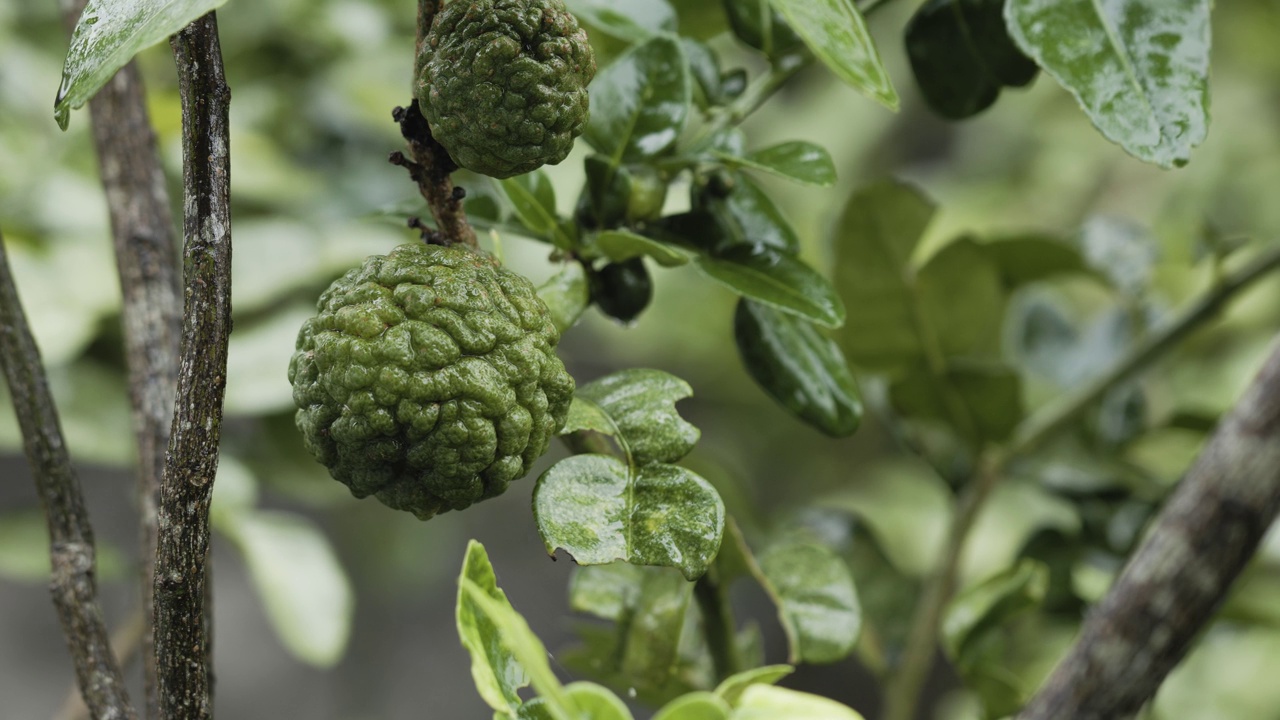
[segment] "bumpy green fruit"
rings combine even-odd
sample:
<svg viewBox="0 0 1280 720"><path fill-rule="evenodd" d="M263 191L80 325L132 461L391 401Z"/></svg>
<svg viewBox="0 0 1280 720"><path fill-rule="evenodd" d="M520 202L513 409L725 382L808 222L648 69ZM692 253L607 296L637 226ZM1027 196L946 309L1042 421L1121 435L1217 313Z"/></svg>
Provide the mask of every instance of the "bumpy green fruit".
<svg viewBox="0 0 1280 720"><path fill-rule="evenodd" d="M554 351L559 335L531 283L484 254L464 248L412 244L398 247L386 256L374 256L333 283L319 298L319 314L302 325L288 373L298 409L296 421L310 453L358 498L372 494L389 507L410 511L423 519L501 494L510 482L524 476L565 421L575 384Z"/></svg>
<svg viewBox="0 0 1280 720"><path fill-rule="evenodd" d="M497 178L509 177L564 160L587 123L589 106L587 86L596 72L595 58L584 32L561 0L452 0L435 16L417 63L416 96L434 136L460 167Z"/></svg>

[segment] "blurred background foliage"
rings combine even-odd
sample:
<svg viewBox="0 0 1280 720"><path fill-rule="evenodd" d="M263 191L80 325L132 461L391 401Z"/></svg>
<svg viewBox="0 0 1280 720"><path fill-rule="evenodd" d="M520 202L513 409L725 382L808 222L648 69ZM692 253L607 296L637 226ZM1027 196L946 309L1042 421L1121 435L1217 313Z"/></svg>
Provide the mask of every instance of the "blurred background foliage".
<svg viewBox="0 0 1280 720"><path fill-rule="evenodd" d="M232 102L235 327L229 363L223 454L215 501L218 703L227 716L346 718L487 717L469 683L465 656L452 629L453 576L468 536L490 547L500 579L555 656L569 630L568 563L547 561L529 514L529 478L498 500L425 523L352 498L305 454L293 426L291 392L285 373L297 329L328 282L366 256L412 239L403 217L422 210L415 188L385 157L403 144L389 113L409 100L414 8L409 0L237 0L218 13ZM805 259L830 276L840 237L833 230L851 192L890 176L909 181L938 203L939 211L915 255L921 263L959 235L1076 237L1111 283L1073 276L1018 291L1004 318L987 318L1022 375L1026 405L1036 407L1113 363L1146 329L1258 251L1253 242L1280 238L1280 6L1271 0L1244 0L1215 7L1211 131L1186 168L1171 172L1138 162L1102 138L1061 88L1043 75L1025 89L1007 89L993 108L963 123L944 122L923 105L906 61L901 32L916 3L895 0L868 21L903 103L893 114L812 66L743 124L751 149L802 138L829 149L839 180L827 189L756 177L794 227ZM937 718L969 718L1033 687L1069 641L1085 604L1099 597L1160 501L1257 368L1280 321L1280 281L1260 283L1141 378L1112 393L1083 423L1005 482L984 512L962 567L966 586L946 627L953 667L970 689L939 675L930 690L945 696ZM900 638L921 579L937 557L951 505L951 481L905 450L891 413L871 412L854 438L831 440L790 416L754 385L733 351L734 295L685 268L654 267L653 305L628 327L592 312L562 340L561 354L580 384L628 366L660 368L687 380L696 394L680 408L704 433L688 465L715 484L746 533L802 524L850 561L866 617L859 662L801 671L787 683L839 698L871 716L877 703L873 680ZM104 548L102 568L112 618L123 623L135 596L131 466L134 459L122 363L117 279L85 112L61 134L50 111L67 42L53 0L0 1L0 219L23 298L50 374L73 456L83 468ZM0 694L13 717L46 717L60 702L71 672L42 586L47 541L22 463L16 422L0 413L0 447L7 455L0 508ZM1280 689L1268 679L1280 660L1280 542L1273 536L1197 649L1164 687L1148 717L1273 719ZM139 56L174 198L180 197L179 102L169 50L159 46ZM674 0L682 33L707 40L725 67L760 72L765 61L728 35L719 2ZM555 273L548 245L491 233L485 243L537 283ZM590 149L581 144L562 165L547 168L563 216L573 214ZM734 598L762 627L770 660L782 660L780 632L757 596ZM888 391L882 379L859 373L870 408L884 410ZM687 179L676 179L665 212L688 209ZM617 39L592 31L602 64L622 49ZM458 183L479 194L487 181L463 174Z"/></svg>

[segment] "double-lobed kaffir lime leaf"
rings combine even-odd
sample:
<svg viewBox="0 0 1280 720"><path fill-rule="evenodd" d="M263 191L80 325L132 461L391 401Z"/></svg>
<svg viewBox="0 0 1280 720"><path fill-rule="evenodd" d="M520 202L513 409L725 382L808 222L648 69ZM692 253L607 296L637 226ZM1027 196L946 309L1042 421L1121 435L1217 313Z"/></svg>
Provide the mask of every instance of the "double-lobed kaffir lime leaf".
<svg viewBox="0 0 1280 720"><path fill-rule="evenodd" d="M724 506L717 492L707 481L687 469L672 464L690 452L700 433L676 413L675 402L692 394L687 383L656 370L633 369L609 376L579 388L562 434L592 432L614 437L622 449L626 460L603 454L581 454L561 461L541 475L534 493L535 519L549 553L563 547L579 564L592 565L623 560L634 564L676 567L690 580L703 574L719 548L724 522Z"/></svg>

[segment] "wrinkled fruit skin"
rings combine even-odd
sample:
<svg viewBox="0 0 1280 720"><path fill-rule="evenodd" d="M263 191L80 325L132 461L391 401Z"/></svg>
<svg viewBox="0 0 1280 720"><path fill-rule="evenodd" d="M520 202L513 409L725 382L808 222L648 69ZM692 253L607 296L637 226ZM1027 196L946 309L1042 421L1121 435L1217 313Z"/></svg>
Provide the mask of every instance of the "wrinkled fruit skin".
<svg viewBox="0 0 1280 720"><path fill-rule="evenodd" d="M386 256L373 256L334 282L320 297L317 316L302 325L289 372L298 411L295 419L310 453L358 498L373 494L387 506L412 512L423 519L501 494L512 481L524 476L565 421L575 384L554 352L559 335L531 283L486 255L460 247L430 246L422 243L400 246Z"/></svg>
<svg viewBox="0 0 1280 720"><path fill-rule="evenodd" d="M589 106L587 87L597 68L587 36L561 0L452 0L436 15L418 59L415 93L434 136L460 167L500 179L532 171L544 164L557 164L569 154L575 138L582 133L587 123Z"/></svg>

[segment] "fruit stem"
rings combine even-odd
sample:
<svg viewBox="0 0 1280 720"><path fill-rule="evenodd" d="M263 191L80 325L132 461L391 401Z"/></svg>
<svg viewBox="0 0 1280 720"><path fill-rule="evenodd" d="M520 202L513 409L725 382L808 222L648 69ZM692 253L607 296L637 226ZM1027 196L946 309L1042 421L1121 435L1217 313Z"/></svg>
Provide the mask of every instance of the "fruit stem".
<svg viewBox="0 0 1280 720"><path fill-rule="evenodd" d="M467 221L462 202L466 191L454 186L450 174L458 168L444 148L435 140L415 98L407 108L397 107L393 112L393 118L400 126L401 132L408 143L408 156L401 152L392 153L389 159L391 163L406 168L427 203L435 222L435 232L424 231L423 235L425 242L447 246L461 244L474 248L478 247L475 230ZM425 45L427 32L443 4L441 0L419 0L417 30L414 59L414 81L416 82L419 62ZM411 222L410 227L417 227L416 222Z"/></svg>

